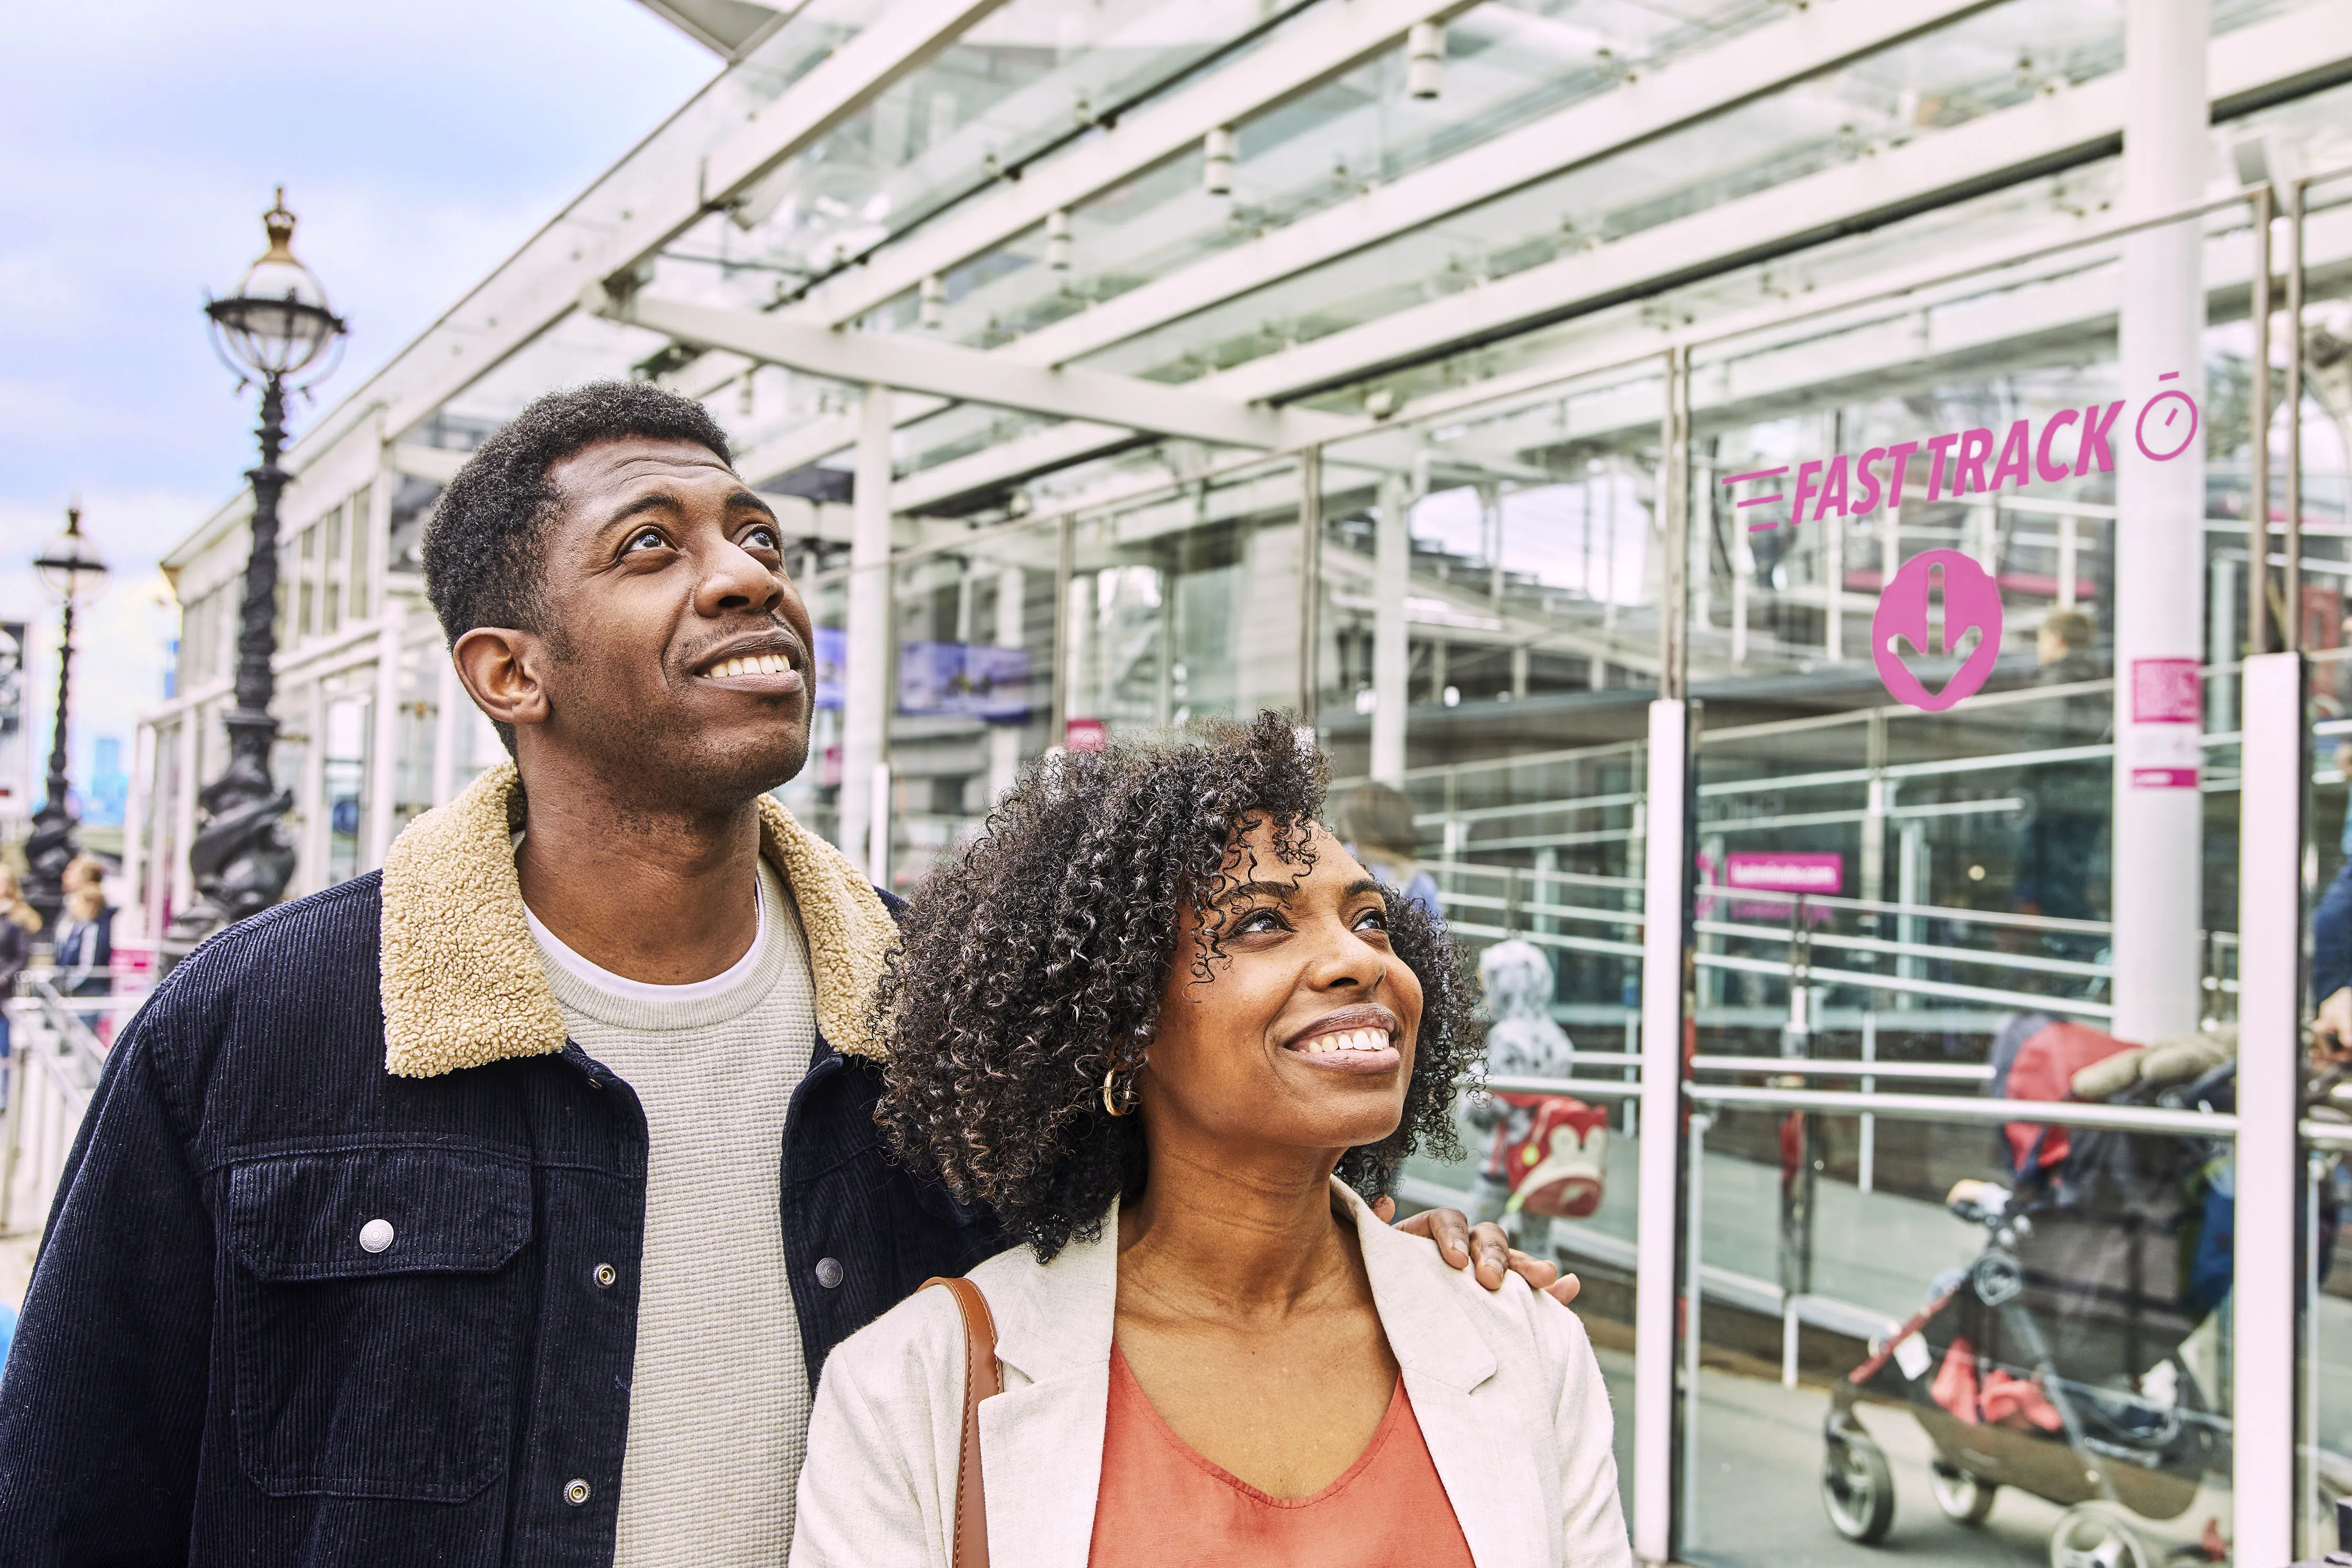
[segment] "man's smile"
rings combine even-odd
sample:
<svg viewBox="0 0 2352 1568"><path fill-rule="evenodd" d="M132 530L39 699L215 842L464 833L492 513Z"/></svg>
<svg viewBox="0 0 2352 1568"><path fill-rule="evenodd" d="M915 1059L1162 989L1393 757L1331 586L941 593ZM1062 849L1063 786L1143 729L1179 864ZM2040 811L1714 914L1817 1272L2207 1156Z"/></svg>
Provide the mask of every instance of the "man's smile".
<svg viewBox="0 0 2352 1568"><path fill-rule="evenodd" d="M798 639L788 630L778 628L749 637L734 639L703 653L689 667L690 675L734 690L767 694L785 695L804 690L807 656Z"/></svg>

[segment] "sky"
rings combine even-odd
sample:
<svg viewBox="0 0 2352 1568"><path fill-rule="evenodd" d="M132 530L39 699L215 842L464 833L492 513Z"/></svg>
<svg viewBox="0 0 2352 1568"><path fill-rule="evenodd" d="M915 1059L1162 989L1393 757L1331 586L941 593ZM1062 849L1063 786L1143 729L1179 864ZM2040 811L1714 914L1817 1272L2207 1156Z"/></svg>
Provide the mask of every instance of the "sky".
<svg viewBox="0 0 2352 1568"><path fill-rule="evenodd" d="M27 563L62 528L68 497L80 498L84 530L114 567L102 597L83 610L74 671L71 762L79 789L100 736L130 743L135 714L161 699L176 617L156 560L236 488L254 457L257 397L214 358L200 309L206 290L227 293L266 244L259 219L279 183L300 223L293 244L352 329L343 364L291 418L298 434L365 379L717 71L717 58L629 0L114 0L103 5L11 5L0 66L0 621L36 621L37 696L31 733L36 798L50 737L57 615Z"/></svg>

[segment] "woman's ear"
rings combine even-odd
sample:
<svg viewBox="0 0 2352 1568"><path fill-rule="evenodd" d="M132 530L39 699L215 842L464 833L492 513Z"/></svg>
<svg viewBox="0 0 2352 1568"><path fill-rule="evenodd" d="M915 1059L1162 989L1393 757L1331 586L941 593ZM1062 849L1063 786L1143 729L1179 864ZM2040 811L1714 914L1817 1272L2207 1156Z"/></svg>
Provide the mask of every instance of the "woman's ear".
<svg viewBox="0 0 2352 1568"><path fill-rule="evenodd" d="M544 723L549 716L549 700L536 671L537 663L545 656L543 642L534 633L514 629L478 627L462 635L451 648L451 657L460 680L477 706L493 721L518 727Z"/></svg>

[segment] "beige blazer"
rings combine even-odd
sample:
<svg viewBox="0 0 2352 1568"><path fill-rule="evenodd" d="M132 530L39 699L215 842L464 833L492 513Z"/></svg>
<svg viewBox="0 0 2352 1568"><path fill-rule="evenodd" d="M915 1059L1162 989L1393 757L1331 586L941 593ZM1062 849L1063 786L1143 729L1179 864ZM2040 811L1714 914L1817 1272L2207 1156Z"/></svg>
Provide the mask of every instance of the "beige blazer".
<svg viewBox="0 0 2352 1568"><path fill-rule="evenodd" d="M1496 1293L1443 1261L1433 1244L1382 1225L1350 1190L1333 1185L1355 1218L1376 1306L1436 1468L1478 1568L1631 1568L1612 1448L1612 1417L1597 1362L1577 1317L1514 1276ZM799 1487L791 1568L950 1568L965 1346L959 1312L947 1291L928 1289L896 1308L832 1353L817 1394ZM998 1325L1004 1392L981 1406L980 1423L991 1559L1005 1568L1084 1568L1088 1560L1106 1424L1118 1259L1116 1212L1097 1242L1071 1244L1048 1266L1020 1247L972 1270Z"/></svg>

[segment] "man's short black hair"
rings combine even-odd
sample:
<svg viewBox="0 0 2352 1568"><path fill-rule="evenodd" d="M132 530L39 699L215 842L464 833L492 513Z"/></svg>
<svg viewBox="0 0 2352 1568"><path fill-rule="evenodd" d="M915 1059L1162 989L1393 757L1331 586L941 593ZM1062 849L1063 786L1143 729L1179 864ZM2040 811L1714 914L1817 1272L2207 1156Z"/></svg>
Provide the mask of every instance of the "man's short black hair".
<svg viewBox="0 0 2352 1568"><path fill-rule="evenodd" d="M538 591L544 530L555 517L561 498L546 476L553 465L591 445L614 439L678 440L702 445L730 465L732 453L726 434L702 404L645 382L605 381L540 397L481 445L466 462L439 497L422 547L426 591L448 641L453 642L479 626L509 627L543 632Z"/></svg>

